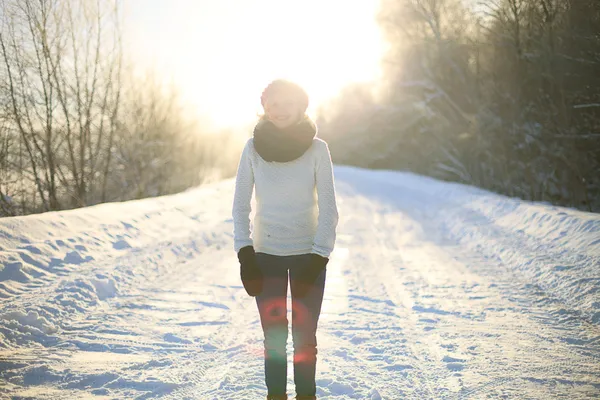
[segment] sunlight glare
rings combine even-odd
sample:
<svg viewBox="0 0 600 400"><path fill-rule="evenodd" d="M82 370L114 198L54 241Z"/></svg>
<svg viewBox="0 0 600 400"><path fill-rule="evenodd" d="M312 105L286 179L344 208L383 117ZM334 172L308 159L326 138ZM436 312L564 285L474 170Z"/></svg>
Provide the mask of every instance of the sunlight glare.
<svg viewBox="0 0 600 400"><path fill-rule="evenodd" d="M207 114L219 127L236 126L253 120L261 110L259 100L261 91L271 80L282 77L294 80L305 87L311 98L310 112L325 100L336 95L342 87L353 82L376 80L379 74L379 63L382 46L380 33L375 20L378 1L316 0L293 1L271 0L168 1L164 0L128 0L139 7L132 7L129 12L134 16L141 8L145 9L134 31L136 49L179 87L183 98L194 104L200 114ZM149 23L159 24L152 28Z"/></svg>

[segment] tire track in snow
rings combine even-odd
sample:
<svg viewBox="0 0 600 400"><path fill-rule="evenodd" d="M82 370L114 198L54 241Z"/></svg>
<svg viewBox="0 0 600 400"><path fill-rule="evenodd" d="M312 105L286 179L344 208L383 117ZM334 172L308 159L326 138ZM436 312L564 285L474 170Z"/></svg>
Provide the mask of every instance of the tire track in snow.
<svg viewBox="0 0 600 400"><path fill-rule="evenodd" d="M43 316L48 314L60 329L53 334L29 337L28 341L12 344L16 350L0 353L0 363L6 354L10 362L0 376L13 382L11 393L29 393L39 384L58 386L57 394L52 390L36 393L35 398L61 399L69 396L70 387L78 387L79 382L86 387L85 380L92 380L99 390L111 382L102 383L110 375L87 371L72 372L74 367L69 360L78 354L115 354L119 356L126 354L134 356L152 351L157 352L184 347L173 343L160 345L161 341L140 337L128 340L122 335L99 335L94 331L95 325L120 323L119 319L109 320L115 315L107 305L111 298L102 300L95 297L94 289L85 282L99 274L117 279L119 294L127 295L134 288L144 284L151 284L170 272L176 272L178 267L198 254L198 241L189 237L203 237L204 233L193 234L189 234L157 242L147 248L131 249L118 257L82 264L70 274L61 279L51 281L43 287L6 300L6 309L33 311ZM122 387L115 387L115 394L121 390L138 390L142 393L161 384L136 380L123 382ZM54 300L66 293L67 307ZM219 239L213 235L215 248L219 248ZM72 292L64 292L63 287L77 289ZM205 246L203 251L210 251L211 245ZM83 361L76 364L77 368L84 365ZM213 232L219 232L221 227L217 227ZM227 242L226 236L222 241Z"/></svg>
<svg viewBox="0 0 600 400"><path fill-rule="evenodd" d="M414 324L416 315L424 312L438 316L439 321L429 333L439 331L437 342L441 345L453 336L458 341L469 338L476 339L463 325L483 329L484 345L490 345L490 334L500 339L515 337L517 356L514 363L485 363L481 367L482 375L492 377L492 381L483 384L471 391L479 398L494 391L499 394L511 391L515 385L514 380L518 380L521 387L525 381L531 382L544 381L536 377L554 376L547 383L565 381L562 390L568 393L570 388L569 379L563 379L565 371L571 371L570 378L573 384L588 386L580 395L571 398L585 398L596 391L592 387L600 388L600 379L590 380L590 376L600 376L600 364L594 363L595 358L577 352L573 347L563 343L557 343L565 328L577 336L583 330L556 323L541 325L537 321L539 317L533 313L544 315L549 319L548 309L536 307L532 302L533 295L529 291L516 290L512 275L503 275L502 269L496 269L492 277L495 283L489 284L490 288L476 291L479 296L468 296L472 293L469 287L482 288L488 279L484 276L472 274L468 265L457 262L459 258L447 252L457 250L443 241L430 234L432 230L425 223L422 237L429 237L433 242L420 244L414 239L402 241L401 215L387 215L379 220L381 228L377 230L382 249L390 252L388 257L383 257L383 266L393 266L394 253L399 255L404 271L397 268L378 269L389 294L393 297L404 291L398 284L402 279L391 279L390 276L402 276L408 271L416 277L412 292L412 299L405 299L409 306L413 301L412 326L418 336L418 325ZM462 398L466 395L463 391L468 390L465 377L460 377L459 385L450 393L437 382L436 398L456 397ZM506 308L512 319L497 322L492 318L486 318L486 314L493 314L493 308ZM481 313L473 313L478 301L483 301L487 297L494 298L492 310ZM456 373L451 369L437 368L436 377L431 381L446 382ZM458 357L460 371L482 359L474 354L469 357ZM546 392L546 397L560 392L555 387L534 388L531 399L543 394L534 391ZM512 304L521 296L523 303L519 309ZM449 360L448 366L452 365L453 358L446 355L442 360ZM511 343L502 343L502 347L510 350ZM573 371L573 363L579 366L579 371ZM464 304L460 304L461 296L467 300ZM552 348L543 347L546 342ZM499 288L506 288L502 293ZM445 307L438 304L446 303Z"/></svg>
<svg viewBox="0 0 600 400"><path fill-rule="evenodd" d="M418 351L412 343L413 339L404 328L405 316L398 310L404 306L401 301L389 295L378 272L388 260L383 257L382 248L378 242L378 228L373 226L377 216L372 213L372 200L357 197L343 197L343 205L348 211L342 213L338 230L342 246L347 246L349 250L347 259L342 268L342 273L346 282L349 310L333 323L320 324L320 330L327 333L327 347L320 352L327 352L327 359L332 359L331 353L341 355L335 362L336 378L341 382L360 382L373 391L366 395L364 390L347 390L348 398L393 399L397 398L436 399L427 368ZM360 396L354 398L352 393Z"/></svg>
<svg viewBox="0 0 600 400"><path fill-rule="evenodd" d="M250 340L248 328L254 318L247 310L253 306L253 301L245 296L236 279L224 279L237 284L233 286L213 284L209 286L208 297L204 296L195 302L204 305L225 305L217 308L223 309L222 319L214 327L209 336L200 338L197 344L166 343L163 351L177 349L178 354L172 356L173 360L170 374L179 387L164 393L155 393L148 396L160 395L164 399L204 398L215 385L219 386L227 377L234 364L230 358L233 352L244 350ZM223 278L231 275L226 269L237 270L237 261L228 251L225 255L219 251L206 254L192 262L186 263L174 273L170 273L162 278L157 286L143 288L140 292L151 294L159 290L175 297L183 294L193 281L200 285L204 282L223 282ZM173 340L190 341L191 337L180 337L182 332L176 331L182 326L194 327L194 322L171 323L172 331L178 336L168 336ZM183 317L190 312L185 312L179 317ZM146 302L152 299L146 298ZM169 309L168 303L165 308Z"/></svg>
<svg viewBox="0 0 600 400"><path fill-rule="evenodd" d="M351 237L342 233L340 243L337 247L327 268L327 279L323 307L317 334L319 346L319 358L317 368L317 392L319 398L368 399L381 400L380 387L375 377L379 377L379 373L376 369L365 368L365 354L357 350L358 346L368 340L367 336L370 332L374 332L378 335L389 335L389 331L398 332L385 324L380 325L375 321L360 318L367 312L377 313L379 310L359 311L354 305L364 303L366 297L362 297L356 294L351 264L349 258L351 252L344 246L346 238ZM379 357L381 355L375 343L367 356Z"/></svg>
<svg viewBox="0 0 600 400"><path fill-rule="evenodd" d="M150 265L157 267L147 269L141 274L135 274L131 279L120 286L121 296L86 310L86 314L70 315L71 321L64 321L69 329L62 332L61 339L54 349L67 353L63 357L68 359L70 355L83 351L139 355L150 355L152 361L161 366L165 362L172 367L157 369L160 374L153 386L131 377L126 373L115 382L108 382L96 389L110 388L114 395L129 389L138 389L143 398L163 396L179 384L190 388L177 389L174 393L196 393L199 385L206 384L206 371L209 365L226 365L228 350L237 344L241 337L234 336L245 331L240 328L228 329L225 323L216 325L209 342L191 343L177 342L181 324L174 323L170 329L175 335L167 336L143 334L135 330L141 325L150 323L150 327L160 321L143 319L144 314L135 315L137 310L126 307L127 302L135 304L148 304L156 294L172 292L175 296L187 284L196 281L201 288L208 281L223 281L223 268L211 268L209 263L218 260L236 269L237 260L231 257L231 252L223 252L207 249L205 253L190 261L187 256L168 261L162 257L153 258L152 254L160 255L169 251L169 246L163 246L153 252L130 253L117 261L125 267L129 265ZM216 304L225 297L228 305L238 304L238 308L225 313L226 317L247 315L248 300L244 305L240 299L241 291L236 278L232 278L236 284L232 287L225 286L209 289L205 296L198 296L201 305ZM48 365L56 372L70 365L54 361L42 350L43 358L28 361L29 370ZM74 385L86 378L84 372L79 376L68 374L68 379L62 379L60 386ZM148 367L143 373L152 376L153 364L141 364ZM176 310L175 302L167 302L164 307ZM95 329L102 324L106 325L108 333ZM160 258L164 262L159 265L155 264ZM210 381L216 376L212 373ZM155 310L145 310L151 313Z"/></svg>
<svg viewBox="0 0 600 400"><path fill-rule="evenodd" d="M396 314L402 318L404 338L411 342L410 351L418 356L413 365L425 382L414 381L413 386L421 388L421 393L407 393L401 385L385 379L380 391L392 397L449 399L497 397L542 398L561 393L574 399L582 399L599 394L600 366L591 355L599 350L597 333L575 324L566 327L566 321L556 321L549 308L532 293L529 286L514 282L514 277L505 273L504 268L464 247L457 247L436 224L435 213L427 212L427 201L416 198L406 205L402 202L389 202L363 196L369 193L344 188L342 215L351 215L355 222L349 223L342 222L341 233L353 237L349 259L353 262L351 291L362 291L361 296L377 300L371 303L380 305L380 311L386 307L384 299L390 299ZM566 342L571 339L585 343L581 348ZM381 368L373 363L363 362L365 368ZM484 263L489 273L483 273L480 263ZM527 387L517 394L514 387ZM571 394L574 385L578 394Z"/></svg>
<svg viewBox="0 0 600 400"><path fill-rule="evenodd" d="M356 236L352 248L356 249L360 261L354 265L355 275L353 285L354 290L370 302L385 308L384 314L388 317L384 323L389 324L398 323L400 330L383 338L388 342L380 343L384 352L389 351L396 356L389 359L390 365L384 367L389 367L388 379L383 380L386 386L379 389L385 398L396 398L401 397L415 399L438 399L435 388L431 384L436 381L430 372L431 368L423 354L424 347L417 348L418 338L411 331L408 325L412 323L410 309L407 309L407 301L400 296L402 292L395 289L397 277L390 274L385 274L390 265L398 265L386 253L381 241L382 234L386 233L379 224L381 216L372 213L370 201L365 204L361 201L367 209L354 210L353 216L370 219L359 224L370 228ZM399 347L403 350L401 354L397 354L398 350L393 347ZM399 374L403 379L398 379ZM373 365L369 367L379 368Z"/></svg>

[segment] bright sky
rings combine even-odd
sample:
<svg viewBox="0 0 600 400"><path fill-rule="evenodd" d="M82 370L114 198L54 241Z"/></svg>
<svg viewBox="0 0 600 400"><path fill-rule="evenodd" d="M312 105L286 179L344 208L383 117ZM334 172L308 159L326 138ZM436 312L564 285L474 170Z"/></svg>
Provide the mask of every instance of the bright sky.
<svg viewBox="0 0 600 400"><path fill-rule="evenodd" d="M259 99L261 91L271 80L281 77L289 78L303 85L311 97L311 110L322 101L333 96L345 85L352 82L374 80L379 74L379 59L383 48L375 18L379 0L125 0L127 35L130 39L135 60L154 65L165 78L173 81L180 88L183 99L193 104L200 114L208 114L219 127L236 126L255 119L257 112L261 111Z"/></svg>

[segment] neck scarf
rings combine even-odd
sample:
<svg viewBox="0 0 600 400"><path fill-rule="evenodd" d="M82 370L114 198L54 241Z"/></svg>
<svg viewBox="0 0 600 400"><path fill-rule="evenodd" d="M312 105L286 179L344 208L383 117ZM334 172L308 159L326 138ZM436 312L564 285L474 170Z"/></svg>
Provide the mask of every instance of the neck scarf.
<svg viewBox="0 0 600 400"><path fill-rule="evenodd" d="M253 139L254 146L259 155L267 162L287 162L292 161L302 156L310 147L317 132L317 128L313 121L306 116L297 123L285 128L278 128L270 120L261 120L256 126L254 130Z"/></svg>

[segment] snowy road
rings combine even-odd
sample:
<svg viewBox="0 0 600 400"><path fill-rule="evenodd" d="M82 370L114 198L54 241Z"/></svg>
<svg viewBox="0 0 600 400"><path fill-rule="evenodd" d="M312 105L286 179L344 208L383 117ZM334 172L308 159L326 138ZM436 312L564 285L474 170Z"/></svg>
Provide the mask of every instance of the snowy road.
<svg viewBox="0 0 600 400"><path fill-rule="evenodd" d="M411 175L336 167L340 220L336 249L329 264L325 301L319 327L318 395L320 399L589 399L600 398L600 218L596 215L515 201L463 186L447 184ZM231 245L231 216L232 180L174 196L55 214L0 221L0 305L0 397L26 399L124 399L137 398L247 400L264 398L260 325L253 300L246 295L239 281L237 261ZM291 375L287 392L294 393Z"/></svg>

